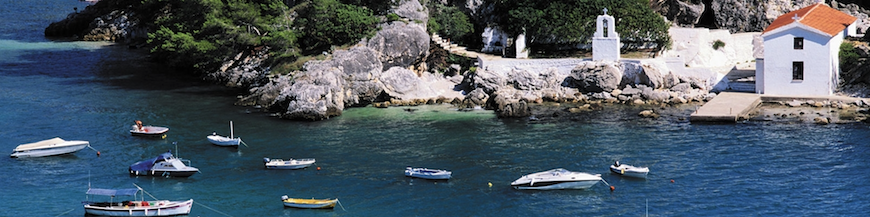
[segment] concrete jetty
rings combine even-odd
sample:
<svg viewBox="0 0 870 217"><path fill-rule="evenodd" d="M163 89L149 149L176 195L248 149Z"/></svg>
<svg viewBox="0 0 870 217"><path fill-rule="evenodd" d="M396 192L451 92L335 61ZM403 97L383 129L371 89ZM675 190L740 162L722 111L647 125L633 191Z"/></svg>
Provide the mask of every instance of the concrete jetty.
<svg viewBox="0 0 870 217"><path fill-rule="evenodd" d="M710 101L706 103L695 112L690 115L690 122L736 122L748 118L749 113L751 112L762 102L761 95L752 93L722 92Z"/></svg>

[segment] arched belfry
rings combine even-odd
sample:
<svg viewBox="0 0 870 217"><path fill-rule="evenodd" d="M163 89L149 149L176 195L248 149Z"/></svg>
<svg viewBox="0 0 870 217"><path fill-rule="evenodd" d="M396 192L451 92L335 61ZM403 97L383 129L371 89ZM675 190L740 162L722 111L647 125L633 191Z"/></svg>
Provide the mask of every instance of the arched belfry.
<svg viewBox="0 0 870 217"><path fill-rule="evenodd" d="M596 31L593 37L593 61L601 60L618 61L620 57L619 52L620 54L619 38L615 28L615 21L614 17L607 14L607 8L603 9L604 14L597 17L596 22Z"/></svg>

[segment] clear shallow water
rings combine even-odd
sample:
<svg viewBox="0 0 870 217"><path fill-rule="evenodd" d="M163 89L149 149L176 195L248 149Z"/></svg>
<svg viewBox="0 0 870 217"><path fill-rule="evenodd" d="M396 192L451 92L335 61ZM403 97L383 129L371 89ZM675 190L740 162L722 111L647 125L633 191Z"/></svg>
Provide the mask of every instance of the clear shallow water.
<svg viewBox="0 0 870 217"><path fill-rule="evenodd" d="M41 37L43 28L73 7L84 8L79 1L5 2L1 17L19 25L3 24L0 34L0 124L0 149L9 152L17 145L58 136L70 140L88 140L102 155L86 149L71 155L29 159L0 158L2 216L81 216L84 212L80 204L89 183L94 187L125 188L138 184L157 197L168 199L194 199L199 205L194 205L191 216L348 216L643 216L648 209L650 216L806 216L825 215L866 216L870 189L868 162L870 130L866 124L827 125L752 123L721 125L691 124L671 115L657 120L636 119L637 109L620 107L569 117L557 122L530 122L526 120L498 119L489 111L457 112L446 106L424 106L411 113L400 109L350 108L341 117L319 122L298 122L275 119L232 104L238 92L204 83L181 72L175 72L159 65L142 61L138 53L101 43L53 42ZM581 191L515 191L508 184L522 175L558 167L599 174L617 190L611 193L603 183ZM128 165L175 148L171 143L178 142L178 156L188 159L203 172L186 179L127 176ZM339 197L345 210L304 210L283 208L279 199L282 194L294 197ZM276 171L263 169L262 158L316 158L322 170ZM446 183L405 178L402 173L405 165L452 169L455 178ZM135 119L172 128L166 140L131 137L127 131ZM222 148L209 144L204 137L212 132L228 133L227 121L234 121L236 134L252 147ZM614 160L652 168L647 180L625 179L608 173L607 167Z"/></svg>

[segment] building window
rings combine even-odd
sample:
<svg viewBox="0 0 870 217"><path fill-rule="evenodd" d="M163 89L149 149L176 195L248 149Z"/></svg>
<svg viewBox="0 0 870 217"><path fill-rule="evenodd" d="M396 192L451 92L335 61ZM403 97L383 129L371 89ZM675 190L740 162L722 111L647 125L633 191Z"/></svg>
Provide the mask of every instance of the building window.
<svg viewBox="0 0 870 217"><path fill-rule="evenodd" d="M794 49L798 50L802 50L803 48L804 42L804 38L800 37L795 37L794 40Z"/></svg>
<svg viewBox="0 0 870 217"><path fill-rule="evenodd" d="M802 81L804 78L804 63L802 62L793 62L793 70L792 77L793 81Z"/></svg>

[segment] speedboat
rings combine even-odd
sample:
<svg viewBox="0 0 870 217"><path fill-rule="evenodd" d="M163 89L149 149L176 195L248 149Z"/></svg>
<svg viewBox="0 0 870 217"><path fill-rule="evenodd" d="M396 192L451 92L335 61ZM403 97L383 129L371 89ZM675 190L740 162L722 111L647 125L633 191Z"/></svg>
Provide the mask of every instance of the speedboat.
<svg viewBox="0 0 870 217"><path fill-rule="evenodd" d="M276 159L264 158L265 166L268 169L300 169L305 168L315 163L315 159L311 158L305 159L292 159L292 158L288 160Z"/></svg>
<svg viewBox="0 0 870 217"><path fill-rule="evenodd" d="M58 137L33 143L23 144L16 147L11 155L12 159L13 158L40 157L65 154L75 152L90 146L88 141L66 141Z"/></svg>
<svg viewBox="0 0 870 217"><path fill-rule="evenodd" d="M161 137L165 136L165 133L168 132L169 128L168 127L152 126L143 126L142 122L136 119L135 123L130 131L131 135L136 136L146 136Z"/></svg>
<svg viewBox="0 0 870 217"><path fill-rule="evenodd" d="M215 145L222 146L234 146L238 147L240 143L242 143L241 139L239 138L235 138L233 134L233 125L231 120L230 122L230 129L231 133L229 137L219 135L215 132L213 132L213 134L207 136L208 141Z"/></svg>
<svg viewBox="0 0 870 217"><path fill-rule="evenodd" d="M512 188L524 190L526 189L537 190L572 189L586 189L603 180L602 179L600 174L592 174L580 172L574 172L561 168L554 169L525 175L511 183Z"/></svg>
<svg viewBox="0 0 870 217"><path fill-rule="evenodd" d="M154 176L177 177L188 177L200 171L196 168L185 165L183 161L187 161L189 166L190 162L188 160L184 160L174 157L170 152L166 152L155 158L150 159L137 162L129 167L130 175L143 176Z"/></svg>
<svg viewBox="0 0 870 217"><path fill-rule="evenodd" d="M452 175L452 172L445 170L435 169L421 168L417 168L407 167L405 171L405 176L420 178L427 179L432 179L443 180L450 179Z"/></svg>
<svg viewBox="0 0 870 217"><path fill-rule="evenodd" d="M617 174L628 177L642 178L646 178L649 171L649 167L637 167L625 164L621 164L617 161L612 165L610 165L610 171Z"/></svg>
<svg viewBox="0 0 870 217"><path fill-rule="evenodd" d="M289 207L299 208L320 209L330 209L335 207L336 203L338 203L338 199L308 199L290 198L286 195L281 197L284 206Z"/></svg>
<svg viewBox="0 0 870 217"><path fill-rule="evenodd" d="M138 188L122 189L105 189L89 188L86 194L90 197L92 195L106 196L110 197L110 201L106 202L96 202L88 200L83 202L86 215L111 216L168 216L185 215L189 214L193 203L193 199L182 201L156 200L148 201L144 200L144 193L138 193L145 191L137 187ZM132 196L134 201L124 201L118 202L114 200L116 196ZM136 200L138 195L142 196L140 200Z"/></svg>

